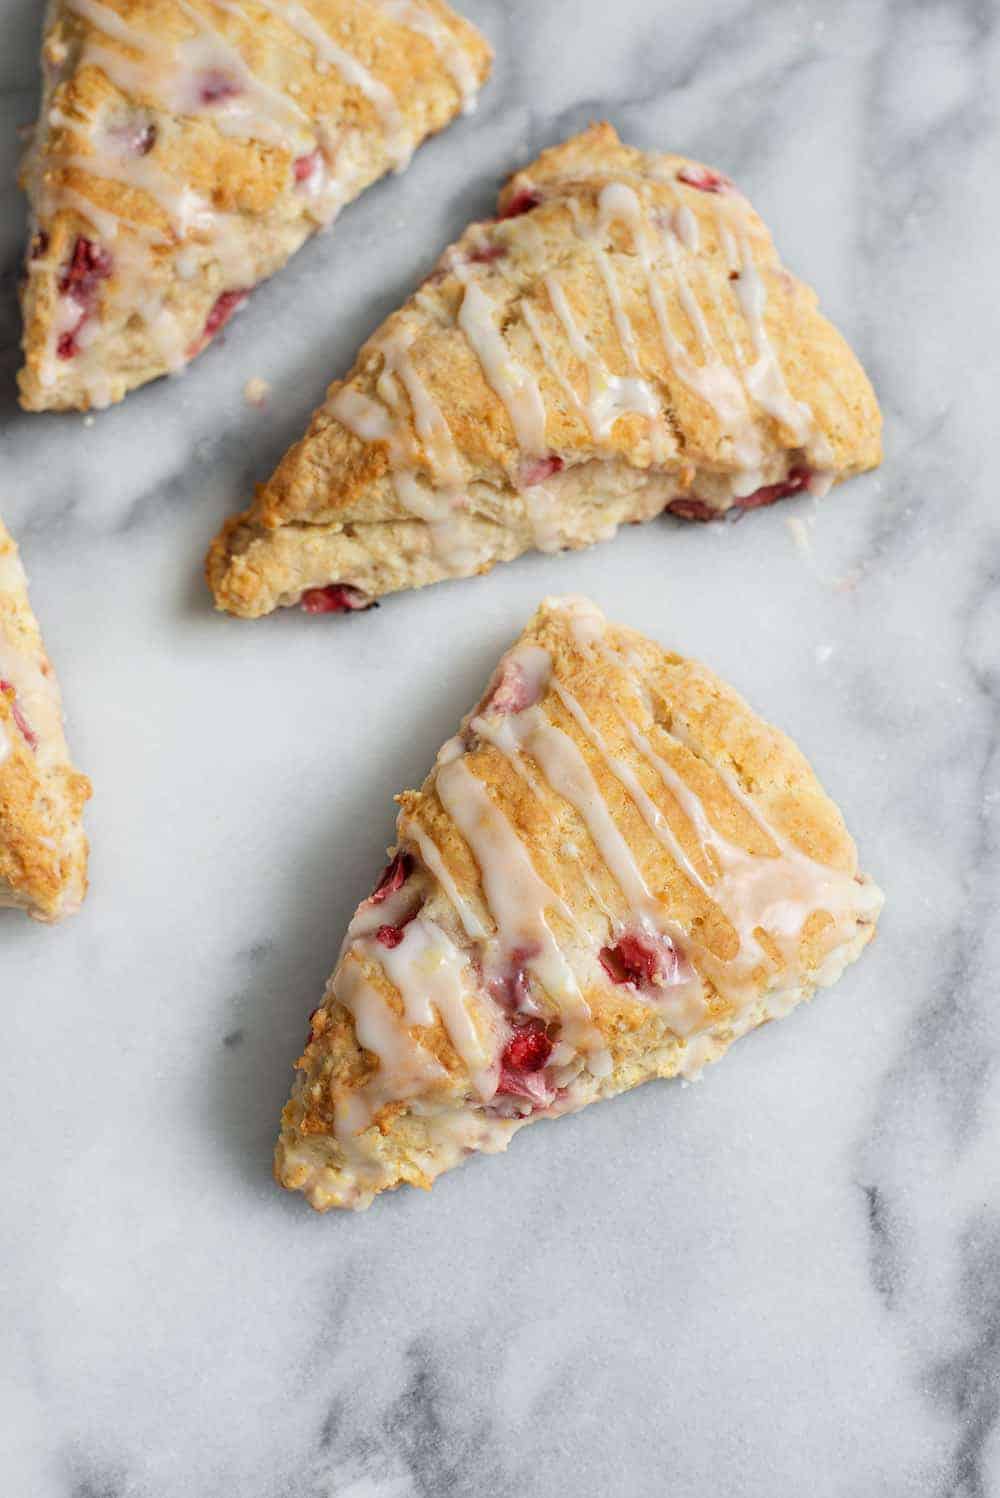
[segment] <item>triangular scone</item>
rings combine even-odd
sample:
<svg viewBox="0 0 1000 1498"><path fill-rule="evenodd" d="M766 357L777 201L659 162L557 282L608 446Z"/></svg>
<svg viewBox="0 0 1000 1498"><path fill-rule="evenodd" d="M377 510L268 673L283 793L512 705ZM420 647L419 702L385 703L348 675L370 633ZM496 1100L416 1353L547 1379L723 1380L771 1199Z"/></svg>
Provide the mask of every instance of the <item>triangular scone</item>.
<svg viewBox="0 0 1000 1498"><path fill-rule="evenodd" d="M421 791L404 793L390 865L355 915L323 1003L315 1014L275 1156L279 1183L303 1191L314 1208L366 1207L378 1192L405 1182L424 1187L470 1152L502 1150L523 1124L575 1110L655 1077L695 1076L741 1035L831 983L872 938L881 894L857 869L856 847L800 751L709 671L604 618L586 599L549 599L500 665L482 701L442 750Z"/></svg>
<svg viewBox="0 0 1000 1498"><path fill-rule="evenodd" d="M30 199L32 236L23 295L25 364L20 376L22 405L32 410L103 407L138 385L183 365L206 346L257 283L277 270L308 237L387 170L403 168L417 145L470 104L489 70L491 54L485 39L442 0L54 0L43 46L44 87L39 126L21 177Z"/></svg>
<svg viewBox="0 0 1000 1498"><path fill-rule="evenodd" d="M18 906L42 921L54 921L77 910L86 891L88 847L81 820L83 807L92 792L88 778L73 768L64 736L59 688L28 599L26 578L14 542L0 520L0 906Z"/></svg>
<svg viewBox="0 0 1000 1498"><path fill-rule="evenodd" d="M472 225L413 298L370 338L348 378L331 386L325 403L246 512L228 522L211 549L206 570L219 607L249 618L298 601L317 613L355 608L394 590L480 573L533 547L550 552L606 539L624 522L648 519L664 511L706 520L736 506L749 509L806 489L815 493L880 461L880 415L869 381L846 343L818 311L814 293L783 268L766 228L745 198L720 174L682 157L641 152L622 145L610 125L600 125L549 151L509 181L499 197L500 220Z"/></svg>

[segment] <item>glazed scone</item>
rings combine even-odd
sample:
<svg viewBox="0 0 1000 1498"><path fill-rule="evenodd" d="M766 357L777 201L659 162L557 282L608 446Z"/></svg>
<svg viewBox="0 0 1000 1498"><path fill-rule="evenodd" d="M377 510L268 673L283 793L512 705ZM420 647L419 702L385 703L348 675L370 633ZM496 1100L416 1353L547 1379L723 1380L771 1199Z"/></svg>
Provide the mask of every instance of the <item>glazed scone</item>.
<svg viewBox="0 0 1000 1498"><path fill-rule="evenodd" d="M88 779L72 766L64 734L59 688L28 599L27 582L14 542L0 519L0 906L17 906L42 921L54 921L77 910L86 891L88 847L81 820L83 807L92 792Z"/></svg>
<svg viewBox="0 0 1000 1498"><path fill-rule="evenodd" d="M883 897L859 871L854 842L800 751L705 667L674 655L634 631L609 624L584 598L549 599L499 666L482 700L442 750L421 791L402 794L392 859L370 896L357 909L322 1004L314 1014L276 1150L275 1177L318 1208L366 1208L377 1193L404 1183L425 1187L472 1152L503 1150L523 1125L567 1113L656 1077L694 1076L750 1028L784 1014L836 978L872 938Z"/></svg>
<svg viewBox="0 0 1000 1498"><path fill-rule="evenodd" d="M247 511L229 520L210 551L206 571L219 608L250 618L299 601L317 613L357 608L395 590L483 572L530 549L578 548L612 536L619 525L669 512L703 520L807 490L816 494L880 461L880 414L869 381L845 341L818 312L815 294L783 268L767 230L746 199L718 172L684 158L629 149L606 123L551 149L509 181L499 196L499 221L473 224L416 294L369 339L347 379L334 383L303 439L291 448Z"/></svg>
<svg viewBox="0 0 1000 1498"><path fill-rule="evenodd" d="M387 170L401 171L421 142L471 105L490 68L491 50L479 33L441 0L52 0L43 43L44 88L39 123L21 175L30 203L32 232L22 295L25 364L19 376L22 405L31 410L102 407L199 354L259 282L273 273L316 231Z"/></svg>

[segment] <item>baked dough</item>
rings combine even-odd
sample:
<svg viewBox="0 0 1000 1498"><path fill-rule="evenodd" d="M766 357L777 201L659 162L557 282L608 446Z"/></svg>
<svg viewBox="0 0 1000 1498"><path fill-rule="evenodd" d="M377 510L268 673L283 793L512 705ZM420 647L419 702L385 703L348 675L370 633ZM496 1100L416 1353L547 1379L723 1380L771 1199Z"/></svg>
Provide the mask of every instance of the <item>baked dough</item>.
<svg viewBox="0 0 1000 1498"><path fill-rule="evenodd" d="M472 224L417 293L374 334L346 379L333 384L307 430L243 514L229 520L211 548L206 570L219 607L248 618L300 601L317 612L357 608L395 590L483 572L534 547L550 552L611 537L619 525L671 512L703 520L806 490L816 493L880 460L880 415L870 384L847 344L818 311L815 294L782 267L768 231L747 200L718 172L682 157L632 150L604 123L550 150L508 182L499 197L500 221Z"/></svg>
<svg viewBox="0 0 1000 1498"><path fill-rule="evenodd" d="M23 295L25 365L20 375L21 403L30 410L100 407L121 399L127 391L185 364L209 343L256 284L277 270L312 234L387 170L402 170L418 144L472 103L490 68L491 50L478 32L440 0L55 0L49 11L43 46L44 90L39 124L21 176L31 207L32 230Z"/></svg>
<svg viewBox="0 0 1000 1498"><path fill-rule="evenodd" d="M276 1178L318 1208L366 1208L377 1193L405 1182L424 1187L471 1152L504 1150L516 1130L543 1117L556 1117L655 1077L695 1076L738 1037L833 982L871 939L883 897L869 878L858 873L856 850L842 819L798 749L705 667L668 652L634 631L613 626L584 598L549 599L502 660L482 700L442 750L421 791L403 793L390 864L351 922L336 970L312 1023L276 1151Z"/></svg>
<svg viewBox="0 0 1000 1498"><path fill-rule="evenodd" d="M54 921L77 910L86 891L88 847L81 821L82 809L91 792L89 780L72 766L64 735L59 687L28 598L26 577L14 542L0 520L0 906L17 906L42 921Z"/></svg>

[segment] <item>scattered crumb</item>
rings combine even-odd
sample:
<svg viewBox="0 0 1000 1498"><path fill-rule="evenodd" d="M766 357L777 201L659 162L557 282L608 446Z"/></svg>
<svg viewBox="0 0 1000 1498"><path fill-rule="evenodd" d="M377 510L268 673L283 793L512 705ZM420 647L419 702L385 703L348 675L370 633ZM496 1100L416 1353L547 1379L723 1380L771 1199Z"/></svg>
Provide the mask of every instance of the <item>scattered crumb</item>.
<svg viewBox="0 0 1000 1498"><path fill-rule="evenodd" d="M792 537L796 548L805 561L811 563L815 562L810 533L810 522L800 516L785 516L785 523Z"/></svg>
<svg viewBox="0 0 1000 1498"><path fill-rule="evenodd" d="M835 652L836 647L832 644L827 643L816 646L815 658L818 665L825 665L831 658Z"/></svg>
<svg viewBox="0 0 1000 1498"><path fill-rule="evenodd" d="M83 417L83 426L89 428L94 426L95 418L93 414L88 414Z"/></svg>
<svg viewBox="0 0 1000 1498"><path fill-rule="evenodd" d="M253 377L246 382L243 393L245 402L249 405L262 408L266 401L271 389L270 383L259 377Z"/></svg>

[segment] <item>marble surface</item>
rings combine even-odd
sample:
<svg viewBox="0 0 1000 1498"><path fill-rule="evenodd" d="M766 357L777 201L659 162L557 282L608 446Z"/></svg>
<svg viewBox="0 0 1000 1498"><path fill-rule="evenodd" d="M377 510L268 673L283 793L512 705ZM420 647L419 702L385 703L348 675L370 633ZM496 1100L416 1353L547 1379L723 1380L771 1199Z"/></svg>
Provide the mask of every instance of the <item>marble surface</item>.
<svg viewBox="0 0 1000 1498"><path fill-rule="evenodd" d="M998 9L987 0L851 0L748 4L745 0L461 0L494 41L498 66L477 113L422 149L408 174L373 189L267 287L186 377L148 387L98 419L19 415L11 396L18 329L14 290L23 214L12 183L19 126L33 117L37 4L3 0L2 510L22 542L37 608L63 679L77 761L94 777L92 893L80 917L56 931L0 915L3 1250L0 1356L0 1485L9 1498L463 1498L468 1495L676 1498L980 1498L1000 1492L1000 1054L995 1015L1000 817L997 739L1000 537L989 451L997 396ZM391 838L393 792L416 781L540 595L587 591L611 614L711 663L798 739L839 801L888 900L879 941L839 986L793 1018L748 1038L695 1088L662 1083L517 1138L508 1154L380 1202L366 1215L319 1218L270 1183L271 1142L297 1050L349 915ZM480 580L400 597L353 621L288 615L253 625L212 616L200 558L221 517L268 471L335 373L470 216L489 213L500 175L596 115L639 144L680 149L723 166L753 196L793 267L813 282L871 370L887 415L885 468L819 503L793 502L722 528L659 522L574 558L531 557ZM252 375L275 387L263 411L241 396Z"/></svg>

